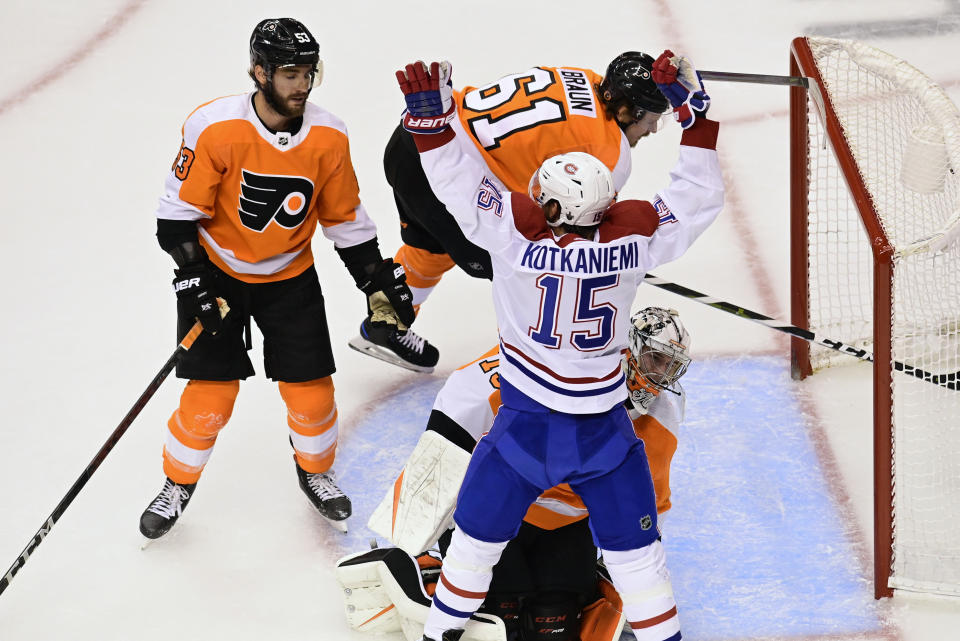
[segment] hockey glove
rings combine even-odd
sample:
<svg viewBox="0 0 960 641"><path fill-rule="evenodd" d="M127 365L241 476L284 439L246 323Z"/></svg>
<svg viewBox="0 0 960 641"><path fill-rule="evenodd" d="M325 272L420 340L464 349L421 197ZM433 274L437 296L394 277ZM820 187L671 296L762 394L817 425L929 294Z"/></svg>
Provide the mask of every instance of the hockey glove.
<svg viewBox="0 0 960 641"><path fill-rule="evenodd" d="M697 116L705 116L710 105L710 98L706 93L700 76L690 61L683 57L677 56L671 50L665 50L655 61L652 71L652 78L658 87L674 108L674 117L685 130L693 125Z"/></svg>
<svg viewBox="0 0 960 641"><path fill-rule="evenodd" d="M201 262L187 265L175 270L175 278L173 282L174 290L186 314L200 321L205 331L215 334L222 328L222 321L221 312L218 306L216 293L213 288L214 275L208 267Z"/></svg>
<svg viewBox="0 0 960 641"><path fill-rule="evenodd" d="M413 305L413 296L406 282L405 273L402 266L388 258L377 264L374 270L370 275L368 282L361 286L361 290L368 295L368 302L371 313L371 322L375 323L384 322L390 324L397 324L400 331L405 331L410 324L415 320L416 315Z"/></svg>
<svg viewBox="0 0 960 641"><path fill-rule="evenodd" d="M455 116L455 108L452 98L452 67L448 61L431 63L429 71L422 61L406 65L404 70L396 72L397 80L404 95L407 107L402 117L402 126L411 133L434 134L443 132L449 127L449 123Z"/></svg>

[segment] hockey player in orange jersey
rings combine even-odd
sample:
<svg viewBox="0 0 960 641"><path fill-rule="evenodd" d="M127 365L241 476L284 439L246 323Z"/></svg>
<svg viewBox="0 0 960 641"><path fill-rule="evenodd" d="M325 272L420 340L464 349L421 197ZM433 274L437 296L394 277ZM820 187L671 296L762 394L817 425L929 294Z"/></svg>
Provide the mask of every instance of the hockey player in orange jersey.
<svg viewBox="0 0 960 641"><path fill-rule="evenodd" d="M369 526L397 546L351 555L338 562L338 578L345 590L348 620L354 629L381 633L400 625L408 639L419 639L441 562L421 553L439 537L441 553L448 542L455 497L473 444L489 429L499 405L499 347L455 371L438 394L424 433L397 480L371 518ZM541 639L599 641L618 639L623 622L620 598L596 561L597 552L589 532L586 507L565 483L542 494L530 508L517 537L510 542L493 571L493 581L480 613L492 614L504 622L503 634L508 641ZM689 365L689 335L675 311L650 306L632 316L629 351L624 360L630 397L626 403L637 436L644 440L656 494L659 526L670 507L670 465L677 446L676 432L684 417L685 393L678 381ZM497 619L482 617L466 627L463 640L498 639ZM392 605L392 615L376 615Z"/></svg>
<svg viewBox="0 0 960 641"><path fill-rule="evenodd" d="M323 298L310 244L318 225L335 248L360 290L366 293L373 326L392 325L400 335L415 316L402 268L380 254L375 225L361 204L344 122L307 99L321 77L319 46L300 21L284 18L262 20L250 35L250 74L257 88L249 93L219 98L198 107L185 121L180 149L168 175L157 213L157 240L175 261L178 333L182 337L198 318L205 331L177 366L177 376L189 379L178 407L170 418L163 453L164 487L140 517L140 531L151 539L167 533L189 502L218 435L231 416L240 381L255 373L248 355L251 317L262 334L265 374L277 382L285 405L299 486L320 513L343 528L352 511L350 500L337 486L331 469L337 448L338 418L331 375L335 370ZM214 300L224 298L231 309L222 320Z"/></svg>
<svg viewBox="0 0 960 641"><path fill-rule="evenodd" d="M468 86L454 92L458 118L451 123L465 149L489 168L507 191L525 192L536 169L549 157L572 151L586 152L601 160L612 171L616 192L621 190L631 172L631 149L643 138L657 131L659 117L670 106L651 78L653 57L639 52L626 52L611 61L603 77L591 70L577 67L535 67L477 88ZM417 310L440 281L444 273L456 265L473 277L491 279L492 270L488 253L467 240L451 216L429 188L411 135L398 125L387 145L384 158L385 175L393 190L400 219L402 244L394 259L404 266ZM356 350L416 371L432 371L439 357L437 348L409 331L403 339L394 336L392 328L372 329L368 320L350 344Z"/></svg>

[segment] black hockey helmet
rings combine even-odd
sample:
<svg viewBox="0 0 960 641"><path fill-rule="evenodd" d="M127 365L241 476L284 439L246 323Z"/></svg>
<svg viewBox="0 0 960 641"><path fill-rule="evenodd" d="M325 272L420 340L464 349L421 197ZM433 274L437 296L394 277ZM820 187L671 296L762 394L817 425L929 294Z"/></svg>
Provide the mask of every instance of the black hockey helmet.
<svg viewBox="0 0 960 641"><path fill-rule="evenodd" d="M315 70L320 61L318 44L307 28L298 20L290 18L264 19L256 25L250 39L250 50L251 66L260 65L270 74L277 68L298 65L311 65Z"/></svg>
<svg viewBox="0 0 960 641"><path fill-rule="evenodd" d="M600 95L605 103L610 104L624 100L635 109L660 113L665 112L669 105L668 101L658 88L652 78L653 57L642 52L628 51L617 56L608 66L603 80L600 85Z"/></svg>

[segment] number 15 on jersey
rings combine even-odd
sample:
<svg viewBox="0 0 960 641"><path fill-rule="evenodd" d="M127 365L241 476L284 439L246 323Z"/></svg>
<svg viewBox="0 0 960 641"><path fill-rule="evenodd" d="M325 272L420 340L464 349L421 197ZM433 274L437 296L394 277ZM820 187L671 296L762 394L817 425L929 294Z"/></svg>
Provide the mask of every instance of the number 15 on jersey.
<svg viewBox="0 0 960 641"><path fill-rule="evenodd" d="M562 275L547 273L537 279L536 286L540 291L540 312L537 325L529 328L528 333L533 340L549 348L559 349L566 339L579 351L595 351L605 349L613 338L617 309L611 302L602 302L602 291L616 287L619 282L619 275L608 275L584 279L564 279ZM561 298L565 295L574 295L572 318L560 318ZM577 282L575 295L569 286L573 280Z"/></svg>

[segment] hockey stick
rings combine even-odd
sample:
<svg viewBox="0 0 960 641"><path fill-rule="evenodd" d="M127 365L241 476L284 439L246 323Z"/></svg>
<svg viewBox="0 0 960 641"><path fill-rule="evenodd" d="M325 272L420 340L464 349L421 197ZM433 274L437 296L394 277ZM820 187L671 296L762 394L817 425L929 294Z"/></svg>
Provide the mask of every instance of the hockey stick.
<svg viewBox="0 0 960 641"><path fill-rule="evenodd" d="M649 284L703 304L755 322L776 330L872 363L874 358L872 353L830 338L818 337L814 332L791 325L725 301L720 300L648 273L643 279ZM893 369L951 390L960 390L960 372L944 374L934 374L897 361L893 361Z"/></svg>
<svg viewBox="0 0 960 641"><path fill-rule="evenodd" d="M197 321L162 367L85 469L11 566L5 575L0 578L0 595L5 590L15 576L25 564L30 556L44 539L98 468L182 357L191 347L203 330L201 323ZM221 316L225 316L229 309L225 302L219 299Z"/></svg>
<svg viewBox="0 0 960 641"><path fill-rule="evenodd" d="M708 80L760 84L793 86L809 88L809 79L805 77L754 74L714 71L706 71L700 70L700 75L704 80Z"/></svg>

